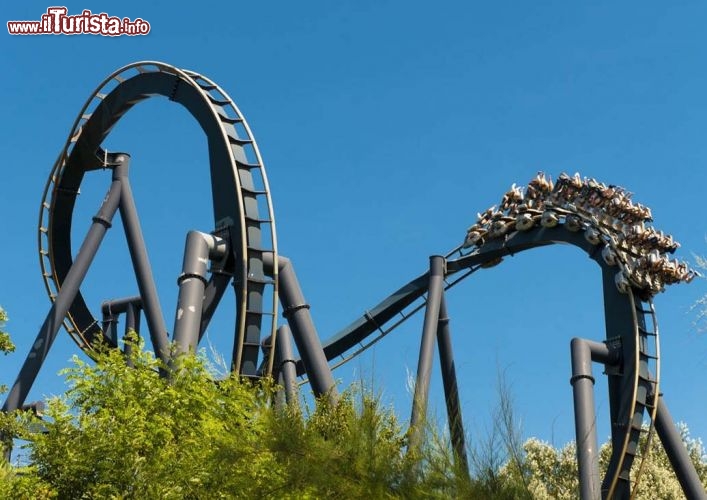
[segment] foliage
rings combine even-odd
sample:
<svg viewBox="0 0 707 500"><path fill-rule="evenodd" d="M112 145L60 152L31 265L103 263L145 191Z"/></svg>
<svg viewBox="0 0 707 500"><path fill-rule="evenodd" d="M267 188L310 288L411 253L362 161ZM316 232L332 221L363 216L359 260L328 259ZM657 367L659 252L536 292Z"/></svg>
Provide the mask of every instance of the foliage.
<svg viewBox="0 0 707 500"><path fill-rule="evenodd" d="M74 366L65 372L71 386L65 397L50 400L47 411L47 432L33 436L29 446L30 458L39 476L55 488L60 498L202 498L208 491L211 498L226 498L232 490L244 496L254 496L269 484L278 467L266 446L263 389L253 390L232 377L213 384L203 360L192 356L183 356L169 378L159 376L160 362L140 348L133 348L131 357L135 369L128 368L122 355L116 350L105 350L95 365L74 358Z"/></svg>
<svg viewBox="0 0 707 500"><path fill-rule="evenodd" d="M183 355L169 370L133 338L129 365L118 350L100 349L96 364L83 362L75 356L73 366L63 371L70 385L66 395L51 399L41 421L30 412L0 413L0 433L24 439L30 465L12 467L6 463L0 464L0 498L161 498L168 499L195 498L398 498L569 499L577 497L578 486L575 445L570 444L558 449L535 438L522 442L510 394L501 377L498 405L493 415L491 433L468 450L471 475L456 460L447 436L441 435L433 425L426 425L421 445L414 450L407 450L407 438L392 409L384 406L379 397L358 386L345 390L336 406L324 399L304 408L274 404L275 389L266 383L252 384L230 376L214 382L214 369L202 355ZM658 439L653 440L637 498L682 498L681 491ZM707 485L707 462L701 441L691 439L685 427L681 434L703 482ZM600 450L600 467L605 470L610 451L607 443Z"/></svg>
<svg viewBox="0 0 707 500"><path fill-rule="evenodd" d="M407 487L404 483L406 464L404 456L401 452L405 443L401 429L392 411L381 407L379 400L362 391L346 391L337 405L333 406L323 401L312 410L306 409L304 417L295 406L271 413L270 449L276 454L282 475L278 490L268 492L280 498L394 498Z"/></svg>
<svg viewBox="0 0 707 500"><path fill-rule="evenodd" d="M695 325L699 331L707 331L707 293L701 297L693 304L691 309L696 312ZM695 259L696 267L702 271L702 279L706 273L707 275L707 258L702 257L695 255Z"/></svg>
<svg viewBox="0 0 707 500"><path fill-rule="evenodd" d="M476 445L470 449L470 462L472 478L469 498L478 498L503 500L532 499L527 478L529 474L526 457L523 448L520 427L516 418L510 388L503 373L498 372L498 391L499 400L491 415L492 427ZM513 475L507 472L513 470Z"/></svg>
<svg viewBox="0 0 707 500"><path fill-rule="evenodd" d="M575 443L570 443L558 449L549 444L533 438L526 441L523 446L525 471L532 498L540 500L550 499L559 500L571 500L577 497L579 486ZM668 457L658 439L654 437L650 442L648 459L647 457L636 494L636 498L683 499L684 495L669 462ZM704 449L700 440L690 438L687 427L681 426L681 436L703 484L707 489L707 463ZM599 461L601 477L605 474L611 453L610 442L601 446ZM636 475L645 447L647 434L644 433L639 442L639 452L632 470L632 478ZM518 479L517 468L505 467L502 474Z"/></svg>
<svg viewBox="0 0 707 500"><path fill-rule="evenodd" d="M8 333L3 330L8 319L6 312L1 306L0 309L0 352L7 354L15 350L15 346L12 342Z"/></svg>
<svg viewBox="0 0 707 500"><path fill-rule="evenodd" d="M214 383L210 366L202 356L187 355L180 358L168 377L159 377L161 363L139 345L133 345L130 369L120 351L102 350L95 365L75 358L65 373L70 386L65 396L49 400L42 422L25 412L4 417L13 434L25 439L31 465L23 474L9 468L1 479L0 493L13 491L6 496L21 498L28 484L46 498L216 498L264 497L269 498L445 498L459 495L455 471L440 465L446 449L425 446L419 458L405 455L406 438L392 410L383 406L378 398L359 388L346 391L335 407L321 400L314 408L278 407L271 404L274 389L266 385L252 385L232 376ZM31 427L40 424L46 428L44 433L30 433Z"/></svg>
<svg viewBox="0 0 707 500"><path fill-rule="evenodd" d="M38 477L34 468L30 467L13 467L5 462L0 464L0 498L24 500L31 500L52 499L56 498L56 493L53 487Z"/></svg>

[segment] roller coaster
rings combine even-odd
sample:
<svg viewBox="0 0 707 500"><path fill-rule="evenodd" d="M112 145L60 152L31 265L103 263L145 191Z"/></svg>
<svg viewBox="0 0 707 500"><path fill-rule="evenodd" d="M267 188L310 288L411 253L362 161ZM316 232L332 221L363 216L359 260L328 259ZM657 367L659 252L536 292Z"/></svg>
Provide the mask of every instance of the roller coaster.
<svg viewBox="0 0 707 500"><path fill-rule="evenodd" d="M120 68L101 83L82 107L44 188L38 231L40 268L52 306L4 404L4 412L26 407L26 398L61 327L91 357L97 340L124 350L117 327L119 316L125 315L125 329L139 331L143 314L154 351L167 366L180 354L197 348L216 310L230 287L236 300L231 369L246 379L272 377L279 381L288 403L296 401L295 385L305 376L316 396L338 399L332 371L385 337L414 314L425 309L410 425L410 448L417 445L426 411L436 341L438 348L452 444L458 460L466 464L464 434L445 297L446 291L475 272L498 265L507 256L538 247L563 243L581 248L601 269L606 334L603 342L576 338L571 340L572 383L581 499L633 499L649 447L639 450L639 437L659 437L687 498L707 497L660 393L661 362L658 325L652 297L671 284L690 281L696 275L686 264L669 257L679 246L671 237L651 227L651 210L631 201L631 194L622 188L563 173L555 182L541 173L524 187L512 186L497 206L480 213L461 244L447 253L430 257L428 270L401 287L328 340L320 340L290 260L278 254L274 212L265 167L248 124L228 94L204 75L149 60ZM182 105L196 119L207 138L214 220L212 228L187 233L171 342L161 307L129 180L130 155L103 149L102 144L120 118L137 103L159 95ZM116 212L120 212L139 295L103 302L98 319L89 308L80 288ZM86 173L95 171L109 177L107 192L76 255L72 257L71 229L77 197ZM608 469L601 479L598 464L592 361L603 365L608 384L612 450ZM279 307L288 324L278 327Z"/></svg>

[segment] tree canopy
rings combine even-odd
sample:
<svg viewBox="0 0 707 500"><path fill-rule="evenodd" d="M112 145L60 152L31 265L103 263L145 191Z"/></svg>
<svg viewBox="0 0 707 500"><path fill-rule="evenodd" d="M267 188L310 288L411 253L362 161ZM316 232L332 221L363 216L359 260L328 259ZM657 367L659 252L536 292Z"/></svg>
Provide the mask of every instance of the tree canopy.
<svg viewBox="0 0 707 500"><path fill-rule="evenodd" d="M214 371L203 356L182 356L168 378L159 376L158 369L163 368L154 355L135 345L131 353L132 369L118 350L102 350L96 363L88 363L74 357L73 366L63 371L70 386L65 396L50 399L41 421L27 412L4 416L4 428L23 439L29 465L19 472L6 466L0 486L0 497L23 497L28 489L42 492L45 498L352 498L455 497L464 483L457 480L454 468L436 466L447 450L425 447L419 456L411 457L405 453L406 437L391 408L384 407L372 393L362 390L348 390L334 407L321 400L314 408L273 405L273 388L267 384L251 384L231 375L214 382Z"/></svg>
<svg viewBox="0 0 707 500"><path fill-rule="evenodd" d="M9 334L4 331L5 323L7 322L8 318L6 311L0 306L0 352L7 354L14 351L15 347L10 338Z"/></svg>
<svg viewBox="0 0 707 500"><path fill-rule="evenodd" d="M69 385L66 394L50 399L41 418L29 411L0 414L0 433L23 439L21 464L0 463L0 498L165 498L432 498L565 499L576 498L578 489L575 445L557 448L533 438L522 443L516 424L510 395L501 388L493 432L470 448L471 472L460 470L445 436L429 424L422 445L413 452L407 450L407 436L393 409L382 404L378 396L361 387L348 388L335 406L323 400L307 406L277 404L272 384L245 382L234 376L220 376L203 354L181 356L166 378L158 372L168 369L136 339L131 339L130 364L118 349L100 349L96 363L88 363L75 356L71 367L62 371ZM682 493L659 442L655 438L637 498L682 498ZM682 435L703 482L707 485L707 462L701 442L690 438L685 427ZM601 449L601 467L605 468L610 451L607 443Z"/></svg>

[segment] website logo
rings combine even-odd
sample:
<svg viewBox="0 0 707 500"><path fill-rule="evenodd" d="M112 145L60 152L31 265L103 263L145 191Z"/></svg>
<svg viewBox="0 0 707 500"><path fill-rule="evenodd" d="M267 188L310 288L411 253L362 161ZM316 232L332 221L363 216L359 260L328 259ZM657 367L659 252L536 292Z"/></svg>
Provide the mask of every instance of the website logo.
<svg viewBox="0 0 707 500"><path fill-rule="evenodd" d="M149 34L151 28L150 23L140 18L133 20L127 17L121 18L104 13L96 14L87 9L83 10L81 14L69 15L67 7L60 6L48 8L39 21L7 21L8 34L15 35L73 35L88 34L114 37L123 35L132 36L145 35Z"/></svg>

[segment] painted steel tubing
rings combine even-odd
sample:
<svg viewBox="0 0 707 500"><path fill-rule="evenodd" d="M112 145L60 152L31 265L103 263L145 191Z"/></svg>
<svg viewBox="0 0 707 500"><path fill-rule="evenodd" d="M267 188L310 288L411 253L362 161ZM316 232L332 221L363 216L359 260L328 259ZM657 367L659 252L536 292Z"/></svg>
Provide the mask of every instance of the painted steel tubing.
<svg viewBox="0 0 707 500"><path fill-rule="evenodd" d="M245 119L228 95L213 82L204 76L159 62L146 61L127 65L108 76L94 91L81 109L47 182L41 204L38 240L42 274L50 300L54 300L73 264L70 234L75 201L85 172L103 169L106 155L101 145L120 118L137 103L156 96L163 96L185 107L197 121L206 135L208 144L214 219L214 235L229 240L232 256L218 272L232 277L238 304L234 332L233 369L245 375L254 376L257 372L261 330L267 335L275 335L277 311L277 275L267 277L263 271L262 252L271 252L277 259L277 246L274 216L267 178L260 153ZM90 355L92 342L102 334L100 324L93 316L79 290L64 321L64 327L78 345ZM272 354L267 366L272 366Z"/></svg>

